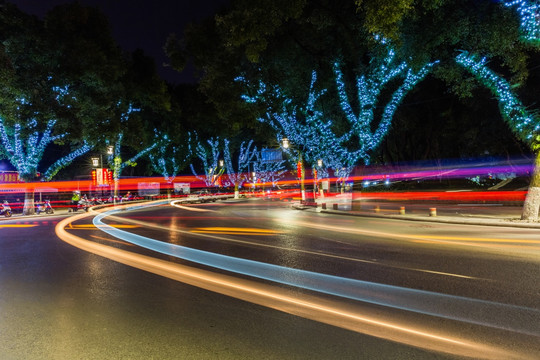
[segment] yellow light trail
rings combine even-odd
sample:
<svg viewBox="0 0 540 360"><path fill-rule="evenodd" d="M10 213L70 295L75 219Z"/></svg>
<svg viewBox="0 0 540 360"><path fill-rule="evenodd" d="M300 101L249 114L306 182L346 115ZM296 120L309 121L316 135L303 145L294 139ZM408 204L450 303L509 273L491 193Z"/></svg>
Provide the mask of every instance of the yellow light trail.
<svg viewBox="0 0 540 360"><path fill-rule="evenodd" d="M386 267L434 274L461 278L474 279L479 279L481 278L465 275L441 272L430 270L412 268L386 264L376 261L337 255L313 251L293 248L261 243L256 243L249 241L229 238L217 235L246 235L243 233L227 233L221 232L199 231L182 230L177 228L171 229L155 224L127 218L123 218L112 215L108 217L117 221L121 221L139 225L146 228L151 228L170 231L187 234L196 234L200 236L221 241L225 241L253 246L263 247L286 251L312 255L337 259L361 263L366 263ZM227 228L221 227L221 229L233 229L231 228ZM300 225L304 225L306 223L300 223ZM300 222L296 221L294 222L298 224ZM203 228L207 230L211 228Z"/></svg>
<svg viewBox="0 0 540 360"><path fill-rule="evenodd" d="M170 205L181 209L190 211L199 212L215 212L215 210L209 209L203 209L195 207L190 207L179 205L179 204L185 202L180 200L175 200L170 203Z"/></svg>
<svg viewBox="0 0 540 360"><path fill-rule="evenodd" d="M402 234L379 231L345 227L341 226L335 226L308 222L295 220L291 220L287 222L297 225L331 231L349 233L366 235L375 237L388 238L397 238L411 240L415 242L426 241L430 241L435 242L441 239L441 243L445 243L452 244L452 241L459 242L459 244L465 245L469 242L494 242L520 244L540 244L540 240L513 239L491 238L466 237L452 236L427 235L411 234ZM284 220L280 219L280 221L288 221Z"/></svg>
<svg viewBox="0 0 540 360"><path fill-rule="evenodd" d="M489 238L468 237L450 236L428 235L413 235L415 238L433 240L444 240L459 241L482 242L512 243L536 244L540 244L540 240L513 239Z"/></svg>
<svg viewBox="0 0 540 360"><path fill-rule="evenodd" d="M81 224L77 225L69 224L69 228L72 229L92 230L96 230L97 229L95 225L93 224ZM109 226L117 228L137 228L140 226L138 225L137 225L117 224L110 224Z"/></svg>
<svg viewBox="0 0 540 360"><path fill-rule="evenodd" d="M38 226L37 224L0 224L0 228L26 228Z"/></svg>
<svg viewBox="0 0 540 360"><path fill-rule="evenodd" d="M246 228L224 227L199 227L189 231L196 233L222 234L237 235L271 235L282 234L282 231L268 229L252 228Z"/></svg>
<svg viewBox="0 0 540 360"><path fill-rule="evenodd" d="M452 334L437 334L428 329L421 329L417 326L380 319L375 316L363 314L360 308L345 305L335 300L324 299L311 295L299 295L295 292L267 284L261 284L250 280L233 277L162 260L86 240L66 231L70 223L92 215L87 213L62 220L55 228L56 234L64 241L81 249L124 264L205 289L306 318L366 334L414 346L461 356L468 356L480 359L506 359L516 355L493 345L476 343Z"/></svg>

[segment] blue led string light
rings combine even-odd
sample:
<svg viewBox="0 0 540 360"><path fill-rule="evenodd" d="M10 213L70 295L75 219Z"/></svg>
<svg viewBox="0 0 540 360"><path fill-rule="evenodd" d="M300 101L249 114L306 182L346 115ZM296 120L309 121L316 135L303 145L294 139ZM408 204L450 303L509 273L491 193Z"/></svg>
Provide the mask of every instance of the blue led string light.
<svg viewBox="0 0 540 360"><path fill-rule="evenodd" d="M191 133L186 134L188 138L186 147L175 145L168 136L167 134L162 133L156 129L154 129L154 139L155 147L148 154L152 166L154 170L162 175L167 182L173 182L180 169L181 164L185 162L191 155ZM177 161L183 153L185 156L181 162Z"/></svg>
<svg viewBox="0 0 540 360"><path fill-rule="evenodd" d="M217 179L217 175L219 174L218 167L219 156L220 152L219 147L219 137L215 138L207 139L207 142L210 147L209 149L199 142L196 147L195 152L196 156L200 159L203 164L203 170L205 174L204 176L198 175L193 166L193 164L189 164L191 169L196 178L204 182L207 187L214 186L214 184Z"/></svg>
<svg viewBox="0 0 540 360"><path fill-rule="evenodd" d="M8 128L1 116L0 119L0 138L6 154L10 162L18 171L22 179L29 180L33 179L37 175L39 163L42 159L45 149L53 142L66 136L66 134L52 135L56 121L54 120L49 120L44 131L41 133L37 130L38 124L35 119L30 120L25 127L30 132L25 142L20 135L24 127L19 123L15 123L12 128L12 135L8 135ZM80 147L66 156L58 160L45 171L43 180L49 180L55 175L64 167L68 165L76 158L89 151L91 147L85 143Z"/></svg>
<svg viewBox="0 0 540 360"><path fill-rule="evenodd" d="M85 154L93 148L88 143L84 142L82 146L77 149L66 156L58 160L53 164L49 168L44 174L42 180L45 181L50 181L60 170L68 165L76 158Z"/></svg>
<svg viewBox="0 0 540 360"><path fill-rule="evenodd" d="M255 174L255 178L263 183L270 183L272 187L276 186L278 181L283 178L283 177L287 171L285 167L285 160L271 161L262 158L262 153L268 149L264 148L261 152L256 152L256 158L253 164L253 171Z"/></svg>
<svg viewBox="0 0 540 360"><path fill-rule="evenodd" d="M409 91L421 81L438 61L426 64L417 73L405 62L396 62L394 50L386 45L387 40L381 40L381 44L386 46L386 56L380 60L374 59L368 72L358 77L356 83L357 96L359 104L357 113L354 111L345 89L345 84L339 62L334 63L334 72L341 108L350 124L352 131L359 137L359 147L358 152L365 164L369 164L372 151L379 146L382 140L389 130L393 117L398 106ZM379 103L381 92L389 82L403 77L402 82L393 93L389 102L385 105L382 117L376 130L372 131L372 125L375 121L375 110Z"/></svg>
<svg viewBox="0 0 540 360"><path fill-rule="evenodd" d="M424 78L438 61L426 64L416 72L404 61L398 61L387 39L375 35L381 49L386 53L383 57L373 59L367 72L357 77L356 84L359 111L355 111L348 96L343 74L339 62L334 63L335 80L341 108L349 125L349 129L340 136L336 135L333 128L334 124L321 110L317 103L326 90L316 90L317 73L313 70L309 91L305 105L299 105L292 99L285 95L279 86L270 86L259 80L256 88L251 87L251 92L241 96L248 103L265 103L271 98L281 105L273 108L268 104L267 114L258 120L270 124L276 132L278 143L284 137L288 138L301 153L305 161L314 165L319 159L323 160L324 166L318 170L323 174L332 169L337 177L346 180L354 167L360 161L369 164L372 151L379 146L382 140L389 130L395 111L408 92ZM380 121L375 120L375 109L379 107L381 91L391 83L394 84L400 80L390 99L385 105ZM358 137L358 142L351 151L349 147L353 136ZM244 76L236 79L250 87ZM282 150L295 158L290 149ZM378 123L376 130L372 131L373 123Z"/></svg>
<svg viewBox="0 0 540 360"><path fill-rule="evenodd" d="M467 52L462 52L455 59L457 63L461 65L470 72L485 86L490 89L497 98L499 102L502 116L524 141L531 142L535 133L537 133L540 128L539 120L529 113L512 91L511 86L506 80L487 67L486 62L486 58L481 58L475 55L472 55Z"/></svg>
<svg viewBox="0 0 540 360"><path fill-rule="evenodd" d="M113 153L108 155L107 159L109 164L112 168L113 172L113 178L116 183L119 180L122 172L126 167L131 166L136 166L136 160L152 151L152 150L159 144L155 143L145 148L132 157L126 161L122 161L121 151L123 138L124 134L121 131L117 136L115 144L113 148ZM106 144L109 144L108 140Z"/></svg>
<svg viewBox="0 0 540 360"><path fill-rule="evenodd" d="M236 192L242 185L247 179L246 174L249 164L257 152L257 147L252 148L253 140L249 141L245 147L245 142L241 143L238 154L236 171L234 168L231 154L229 146L231 142L227 139L224 139L224 149L223 151L226 171L230 182L234 185L235 189L235 196L237 196Z"/></svg>
<svg viewBox="0 0 540 360"><path fill-rule="evenodd" d="M540 3L535 0L530 1L528 0L505 0L501 3L507 7L515 7L520 17L520 31L521 29L523 40L531 42L540 42Z"/></svg>

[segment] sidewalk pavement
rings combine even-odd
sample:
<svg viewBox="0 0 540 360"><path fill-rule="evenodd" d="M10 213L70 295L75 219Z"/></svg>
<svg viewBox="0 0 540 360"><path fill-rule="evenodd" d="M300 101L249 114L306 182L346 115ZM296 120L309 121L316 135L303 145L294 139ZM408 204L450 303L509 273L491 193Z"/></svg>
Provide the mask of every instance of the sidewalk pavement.
<svg viewBox="0 0 540 360"><path fill-rule="evenodd" d="M386 203L384 206L370 205L364 205L359 209L336 209L330 208L324 209L321 204L305 205L299 202L291 204L294 209L349 216L355 216L394 219L400 220L433 222L453 224L461 224L528 228L535 228L540 229L540 222L528 222L521 220L522 206L502 206L499 204L465 204L461 205L430 204L427 203L415 204L408 203L404 208L396 204L390 204Z"/></svg>
<svg viewBox="0 0 540 360"><path fill-rule="evenodd" d="M0 215L0 221L3 220L35 220L36 218L52 216L63 215L69 215L73 214L72 212L68 212L68 208L54 208L54 213L52 214L41 213L41 214L26 215L22 215L22 213L13 213L11 217L6 217L2 215ZM83 212L80 209L79 211L74 214L77 214Z"/></svg>

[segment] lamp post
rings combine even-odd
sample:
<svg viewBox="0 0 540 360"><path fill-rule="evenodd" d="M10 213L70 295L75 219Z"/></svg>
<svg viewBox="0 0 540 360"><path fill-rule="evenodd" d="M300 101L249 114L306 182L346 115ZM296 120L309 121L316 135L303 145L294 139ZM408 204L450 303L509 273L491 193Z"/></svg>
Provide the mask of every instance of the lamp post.
<svg viewBox="0 0 540 360"><path fill-rule="evenodd" d="M113 197L113 204L117 205L116 204L116 200L118 193L118 183L116 174L114 172L116 168L115 166L114 151L114 147L113 145L109 145L108 147L107 145L107 155L112 156L113 156L113 163L112 161L113 173L114 188ZM111 188L109 186L109 194L110 192Z"/></svg>
<svg viewBox="0 0 540 360"><path fill-rule="evenodd" d="M304 185L305 177L305 171L303 163L302 154L299 149L297 149L298 155L297 170L299 173L301 188L301 193L302 201L306 201L305 190L305 183ZM282 141L282 145L284 149L288 149L290 147L290 143L288 139L283 137Z"/></svg>
<svg viewBox="0 0 540 360"><path fill-rule="evenodd" d="M314 198L316 197L316 193L318 186L318 178L320 167L321 169L323 165L323 161L322 159L318 159L317 162L317 169L314 175ZM320 191L321 197L323 197L323 193L321 189Z"/></svg>

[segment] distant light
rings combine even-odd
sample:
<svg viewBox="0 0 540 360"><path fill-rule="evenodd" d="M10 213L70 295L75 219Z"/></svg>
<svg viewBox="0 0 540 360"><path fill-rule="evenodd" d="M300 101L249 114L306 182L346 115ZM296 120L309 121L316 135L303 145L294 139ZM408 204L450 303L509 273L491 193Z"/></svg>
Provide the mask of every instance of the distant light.
<svg viewBox="0 0 540 360"><path fill-rule="evenodd" d="M365 187L369 186L370 184L370 182L368 181L364 181L364 183L363 183Z"/></svg>
<svg viewBox="0 0 540 360"><path fill-rule="evenodd" d="M385 180L385 185L389 185L390 184L390 180L388 179Z"/></svg>
<svg viewBox="0 0 540 360"><path fill-rule="evenodd" d="M323 163L322 159L318 159L320 160L317 160L317 163L318 167L322 167Z"/></svg>
<svg viewBox="0 0 540 360"><path fill-rule="evenodd" d="M107 153L108 155L112 155L114 151L114 147L112 146L108 146L107 149Z"/></svg>
<svg viewBox="0 0 540 360"><path fill-rule="evenodd" d="M93 157L92 160L92 166L94 167L98 167L99 165L99 158L95 157Z"/></svg>
<svg viewBox="0 0 540 360"><path fill-rule="evenodd" d="M219 166L222 167L224 166L224 160L219 160Z"/></svg>
<svg viewBox="0 0 540 360"><path fill-rule="evenodd" d="M283 138L282 140L283 148L287 149L288 147L289 149L289 140L287 138Z"/></svg>

